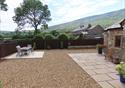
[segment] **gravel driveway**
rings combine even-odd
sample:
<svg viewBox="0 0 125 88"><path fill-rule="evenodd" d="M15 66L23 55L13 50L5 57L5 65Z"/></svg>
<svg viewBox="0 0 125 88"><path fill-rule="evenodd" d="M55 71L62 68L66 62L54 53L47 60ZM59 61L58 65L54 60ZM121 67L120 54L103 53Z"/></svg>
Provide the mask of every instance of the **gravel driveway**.
<svg viewBox="0 0 125 88"><path fill-rule="evenodd" d="M42 59L29 59L11 60L7 60L0 62L0 79L2 82L3 88L101 88L94 80L71 59L68 55L68 53L88 52L95 52L95 50L91 49L83 49L79 50L45 50L45 53Z"/></svg>

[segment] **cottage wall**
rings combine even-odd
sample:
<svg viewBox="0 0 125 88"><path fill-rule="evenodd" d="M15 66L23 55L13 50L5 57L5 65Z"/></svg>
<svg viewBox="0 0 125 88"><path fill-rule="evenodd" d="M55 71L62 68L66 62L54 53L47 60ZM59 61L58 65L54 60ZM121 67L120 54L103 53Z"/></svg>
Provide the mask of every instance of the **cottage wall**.
<svg viewBox="0 0 125 88"><path fill-rule="evenodd" d="M121 53L122 57L121 59L124 61L125 61L125 31L121 30L111 30L109 31L104 33L104 44L107 45L108 49L112 49L110 48L114 49L118 49L118 47L115 47L115 36L119 36L118 35L122 36L121 45L119 48L120 50L121 48L122 54Z"/></svg>
<svg viewBox="0 0 125 88"><path fill-rule="evenodd" d="M112 30L112 31L109 31L104 34L105 37L104 41L105 43L108 46L108 48L115 48L115 36L119 36L120 35L120 36L125 36L125 31L122 30ZM125 45L125 42L124 41L125 41L125 39L124 39L125 37L124 38L122 38L121 45L120 48L122 48L125 47L124 45ZM124 39L124 40L123 40Z"/></svg>
<svg viewBox="0 0 125 88"><path fill-rule="evenodd" d="M105 33L104 34L104 44L108 47L106 48L113 50L111 49L115 50L119 50L120 48L120 60L121 58L124 62L125 60L125 19L123 20L119 23L117 24L120 25L122 29L118 29L116 28L121 28L119 27L120 26L116 27L115 28L113 24L111 27L107 28ZM121 42L120 45L121 43L120 47L115 47L116 36L122 36L121 38ZM115 25L116 26L118 25L116 25Z"/></svg>

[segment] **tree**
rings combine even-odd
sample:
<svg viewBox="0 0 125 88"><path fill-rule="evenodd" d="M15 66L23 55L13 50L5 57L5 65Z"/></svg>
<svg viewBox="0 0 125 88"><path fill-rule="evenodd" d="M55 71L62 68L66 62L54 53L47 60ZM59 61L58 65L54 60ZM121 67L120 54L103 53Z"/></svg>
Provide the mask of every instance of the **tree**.
<svg viewBox="0 0 125 88"><path fill-rule="evenodd" d="M93 26L90 24L89 23L87 28L91 28Z"/></svg>
<svg viewBox="0 0 125 88"><path fill-rule="evenodd" d="M5 4L5 0L0 0L0 10L7 11L8 9L7 8L7 4Z"/></svg>
<svg viewBox="0 0 125 88"><path fill-rule="evenodd" d="M43 3L41 1L37 0L24 0L22 4L21 4L19 8L18 6L15 10L15 17L14 15L13 20L17 23L18 27L22 28L27 24L31 25L32 28L33 26L35 30L34 34L37 34L38 30L38 27L41 26L46 26L48 21L52 20L51 19L50 16L51 16L49 8L48 10L48 5L43 5Z"/></svg>
<svg viewBox="0 0 125 88"><path fill-rule="evenodd" d="M7 4L5 4L5 0L0 0L0 11L3 10L3 11L7 11L8 9L7 8Z"/></svg>

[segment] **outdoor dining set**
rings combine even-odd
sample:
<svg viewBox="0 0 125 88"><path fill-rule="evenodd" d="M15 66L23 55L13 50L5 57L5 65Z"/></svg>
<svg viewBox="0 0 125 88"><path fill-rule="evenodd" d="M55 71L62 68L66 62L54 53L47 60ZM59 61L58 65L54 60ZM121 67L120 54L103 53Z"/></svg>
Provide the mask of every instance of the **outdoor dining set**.
<svg viewBox="0 0 125 88"><path fill-rule="evenodd" d="M17 51L17 55L15 56L22 56L27 55L31 53L32 53L32 46L30 44L24 47L19 46L21 45L16 46Z"/></svg>

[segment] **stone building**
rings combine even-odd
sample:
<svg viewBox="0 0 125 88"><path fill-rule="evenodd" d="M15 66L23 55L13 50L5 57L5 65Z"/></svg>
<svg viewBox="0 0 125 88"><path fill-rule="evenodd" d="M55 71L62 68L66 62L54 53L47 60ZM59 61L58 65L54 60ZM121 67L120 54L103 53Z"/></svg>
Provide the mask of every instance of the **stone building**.
<svg viewBox="0 0 125 88"><path fill-rule="evenodd" d="M72 31L72 34L76 36L80 36L78 35L83 34L84 36L84 38L88 39L92 39L103 38L103 34L104 30L102 26L101 28L101 25L90 26L90 24L87 26L83 26L76 29Z"/></svg>
<svg viewBox="0 0 125 88"><path fill-rule="evenodd" d="M104 44L107 48L108 49L108 53L107 53L110 57L111 58L119 58L120 60L124 60L125 62L125 55L124 57L125 51L125 19L122 20L117 23L116 23L109 27L105 29L104 34L103 32L104 36Z"/></svg>

